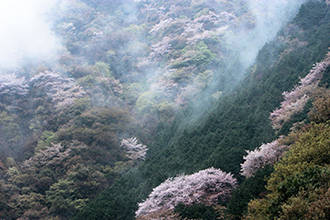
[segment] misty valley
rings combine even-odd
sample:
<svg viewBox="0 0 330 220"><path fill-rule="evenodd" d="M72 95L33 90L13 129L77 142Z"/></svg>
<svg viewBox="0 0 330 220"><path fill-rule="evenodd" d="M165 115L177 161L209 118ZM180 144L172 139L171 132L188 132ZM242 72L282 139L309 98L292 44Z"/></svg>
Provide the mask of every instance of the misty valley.
<svg viewBox="0 0 330 220"><path fill-rule="evenodd" d="M89 220L93 219L182 220L323 219L330 219L330 20L328 0L180 0L36 0L30 1L17 0L0 2L0 220Z"/></svg>

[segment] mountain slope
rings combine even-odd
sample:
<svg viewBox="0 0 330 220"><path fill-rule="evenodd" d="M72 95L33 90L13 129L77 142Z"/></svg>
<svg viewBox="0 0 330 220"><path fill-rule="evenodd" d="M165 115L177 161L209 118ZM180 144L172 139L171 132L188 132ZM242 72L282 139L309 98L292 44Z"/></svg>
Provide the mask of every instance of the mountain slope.
<svg viewBox="0 0 330 220"><path fill-rule="evenodd" d="M145 198L152 188L158 185L167 178L184 172L189 174L205 168L212 167L220 168L225 171L235 173L239 178L240 165L243 161L244 150L251 150L265 143L272 141L280 134L287 134L292 124L306 118L306 110L284 125L277 135L270 125L269 114L283 101L282 92L291 90L295 84L299 81L299 77L304 77L316 62L322 61L330 46L329 37L329 14L327 4L317 1L308 3L302 6L296 18L281 31L280 31L275 40L265 45L258 55L256 62L234 93L221 98L213 111L207 115L207 119L196 126L180 133L180 135L171 141L168 137L180 131L180 121L189 120L183 116L176 118L178 124L171 127L159 127L159 135L150 147L154 149L150 153L150 157L137 169L126 175L111 187L102 193L81 212L75 219L88 219L92 218L101 219L107 218L122 219L133 219L138 202ZM323 82L329 82L329 69L324 76Z"/></svg>

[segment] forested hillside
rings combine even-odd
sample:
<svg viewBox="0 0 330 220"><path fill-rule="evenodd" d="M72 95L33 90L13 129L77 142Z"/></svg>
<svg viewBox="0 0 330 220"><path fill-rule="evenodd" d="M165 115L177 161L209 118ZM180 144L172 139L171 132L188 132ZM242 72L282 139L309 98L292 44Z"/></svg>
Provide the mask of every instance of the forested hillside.
<svg viewBox="0 0 330 220"><path fill-rule="evenodd" d="M138 210L137 203L146 198L151 189L170 177L184 172L190 174L209 167L216 167L235 174L241 184L233 194L232 199L227 203L219 202L220 207L227 207L228 211L224 213L222 208L216 210L220 212L218 216L226 215L230 218L240 218L247 210L247 204L251 199L266 194L264 177L269 175L272 171L271 167L266 166L264 171L260 171L253 177L244 179L239 175L241 167L240 166L244 161L245 150L253 150L261 145L275 140L281 135L287 135L295 122L303 121L307 116L311 103L307 102L307 107L298 114L294 115L282 125L281 129L275 131L271 125L270 115L280 104L283 99L282 93L293 89L295 85L299 85L299 77L305 77L316 63L325 59L329 45L329 17L328 10L324 3L317 2L307 4L301 8L295 19L279 32L275 39L264 46L258 55L256 62L247 73L245 78L233 93L225 96L208 116L206 121L202 121L194 128L186 130L177 138L174 134L180 130L180 120L184 120L185 111L177 117L171 127L162 125L158 127L158 134L150 150L151 156L136 170L125 176L113 186L105 191L80 214L78 218L86 216L102 219L102 215L119 219L134 218L133 210ZM185 217L192 218L215 219L208 207L188 206L178 211ZM323 84L329 81L329 66L323 72L323 77L321 81ZM262 219L267 217L261 215L255 219ZM161 211L157 217L164 215Z"/></svg>
<svg viewBox="0 0 330 220"><path fill-rule="evenodd" d="M43 16L47 21L50 36L47 55L32 56L28 40L20 44L23 50L12 54L5 50L13 61L0 64L0 219L7 219L224 219L325 219L329 218L329 110L330 31L329 7L326 1L281 0L272 2L237 0L212 0L156 1L134 0L123 1L107 0L56 0ZM43 35L35 29L40 43ZM40 3L39 9L47 7Z"/></svg>

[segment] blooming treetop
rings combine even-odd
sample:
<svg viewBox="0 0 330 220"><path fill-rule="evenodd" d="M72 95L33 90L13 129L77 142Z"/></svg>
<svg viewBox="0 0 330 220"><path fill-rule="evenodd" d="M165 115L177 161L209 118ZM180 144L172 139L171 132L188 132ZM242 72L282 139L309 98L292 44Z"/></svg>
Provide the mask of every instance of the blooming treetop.
<svg viewBox="0 0 330 220"><path fill-rule="evenodd" d="M316 64L304 78L300 79L300 86L296 85L292 91L288 92L283 92L284 100L281 104L280 108L273 111L270 115L271 122L273 127L276 131L281 129L284 123L291 119L292 116L301 112L309 99L309 95L317 88L320 81L323 75L322 74L330 64L330 51L322 62Z"/></svg>
<svg viewBox="0 0 330 220"><path fill-rule="evenodd" d="M61 164L62 161L69 156L71 150L70 149L64 150L64 145L63 147L60 143L58 144L52 144L52 146L47 148L43 150L41 150L28 160L24 161L22 167L28 168L33 166L40 167L48 165L56 165Z"/></svg>
<svg viewBox="0 0 330 220"><path fill-rule="evenodd" d="M39 87L43 87L47 91L47 95L52 98L52 100L56 105L57 108L64 108L64 107L72 104L74 99L80 99L86 97L87 93L83 89L82 87L76 84L72 78L66 78L55 72L46 71L42 72L31 78L32 86L36 88Z"/></svg>
<svg viewBox="0 0 330 220"><path fill-rule="evenodd" d="M272 165L279 160L282 156L284 152L284 151L289 147L285 145L281 145L278 140L276 140L270 143L264 144L263 144L258 148L260 149L257 148L253 151L251 151L247 150L248 155L247 155L242 158L246 161L241 165L241 172L243 176L247 177L251 177L258 169L262 168L267 164Z"/></svg>
<svg viewBox="0 0 330 220"><path fill-rule="evenodd" d="M223 201L229 198L232 191L236 186L237 181L232 174L223 172L219 169L210 168L191 175L181 175L174 178L170 178L168 179L153 190L146 201L138 204L139 208L136 212L136 216L144 215L164 209L167 210L174 209L177 204L182 203L186 205L190 205L194 203L203 203L207 205L217 204L218 199Z"/></svg>
<svg viewBox="0 0 330 220"><path fill-rule="evenodd" d="M29 90L24 77L20 78L16 78L18 77L14 74L5 74L1 76L0 81L0 95L18 95L23 96L27 95L27 94Z"/></svg>
<svg viewBox="0 0 330 220"><path fill-rule="evenodd" d="M138 141L136 137L131 137L133 138L124 139L121 141L121 145L126 151L126 156L131 159L134 160L140 159L144 160L148 149L149 148L145 145L136 143L138 142Z"/></svg>

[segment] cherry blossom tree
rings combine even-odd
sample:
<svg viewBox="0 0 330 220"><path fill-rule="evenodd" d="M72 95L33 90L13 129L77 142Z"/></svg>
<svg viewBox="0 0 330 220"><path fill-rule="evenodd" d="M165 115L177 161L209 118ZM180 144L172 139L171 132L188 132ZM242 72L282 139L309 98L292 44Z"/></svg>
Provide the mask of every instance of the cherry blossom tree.
<svg viewBox="0 0 330 220"><path fill-rule="evenodd" d="M162 20L152 28L149 32L149 34L152 34L150 35L155 36L159 31L160 30L164 28L173 22L173 19L172 18L168 18L170 19Z"/></svg>
<svg viewBox="0 0 330 220"><path fill-rule="evenodd" d="M136 137L131 137L133 138L123 139L121 142L121 147L123 147L126 151L126 156L131 159L134 160L140 159L144 160L147 152L148 148L147 146L142 144L138 144L138 141Z"/></svg>
<svg viewBox="0 0 330 220"><path fill-rule="evenodd" d="M270 115L271 122L274 130L279 130L282 128L283 124L291 119L293 115L300 113L304 108L308 100L310 95L317 89L319 83L323 76L323 73L330 64L330 51L322 62L316 63L314 67L310 71L304 78L300 79L300 85L296 85L292 91L288 92L283 92L284 100L281 104L281 107L273 111Z"/></svg>
<svg viewBox="0 0 330 220"><path fill-rule="evenodd" d="M22 166L22 167L27 168L34 167L32 166L40 167L48 165L57 165L61 163L64 159L70 156L70 149L64 150L64 146L60 144L52 144L52 146L47 148L43 150L41 150L32 157L24 162Z"/></svg>
<svg viewBox="0 0 330 220"><path fill-rule="evenodd" d="M203 203L207 205L211 205L216 204L219 200L223 201L229 198L232 191L236 186L237 182L233 175L214 168L210 168L191 175L181 175L174 178L170 178L168 179L153 190L146 201L138 204L139 208L136 212L136 216L141 216L162 210L173 210L180 202L186 205L190 205L196 203Z"/></svg>
<svg viewBox="0 0 330 220"><path fill-rule="evenodd" d="M279 139L274 141L270 143L264 144L252 151L247 150L248 155L247 155L242 158L246 161L241 165L241 174L246 177L251 177L258 169L262 168L267 164L272 165L279 160L282 156L284 152L284 151L288 149L288 145L283 145L279 143Z"/></svg>
<svg viewBox="0 0 330 220"><path fill-rule="evenodd" d="M187 36L192 35L197 33L202 32L204 31L203 24L203 23L194 22L190 22L185 26L184 31L182 34L183 36Z"/></svg>
<svg viewBox="0 0 330 220"><path fill-rule="evenodd" d="M68 78L64 77L57 73L48 71L46 71L38 74L30 79L31 85L32 83L32 88L36 89L41 88L45 91L48 96L52 98L52 102L54 103L56 108L63 108L72 104L75 99L79 99L83 98L87 96L87 94L82 87L76 84L72 78Z"/></svg>
<svg viewBox="0 0 330 220"><path fill-rule="evenodd" d="M25 96L27 95L29 90L28 86L24 77L18 78L17 78L16 74L5 74L1 76L0 81L0 97L5 95L10 96L18 95L19 96Z"/></svg>
<svg viewBox="0 0 330 220"><path fill-rule="evenodd" d="M59 74L55 72L48 71L44 71L37 74L30 79L30 81L32 85L32 87L41 88L39 87L45 88L50 96L55 93L56 93L59 88L68 89L73 86L74 82L74 80L70 78L65 78Z"/></svg>
<svg viewBox="0 0 330 220"><path fill-rule="evenodd" d="M87 93L85 92L81 86L74 84L71 88L67 89L59 88L57 92L52 96L53 98L53 102L57 104L56 105L55 107L59 108L63 108L67 106L72 105L75 99L80 99L86 97Z"/></svg>
<svg viewBox="0 0 330 220"><path fill-rule="evenodd" d="M201 33L197 33L193 36L187 39L187 44L188 44L192 45L201 40L210 38L215 35L218 34L213 31L209 31L207 30Z"/></svg>
<svg viewBox="0 0 330 220"><path fill-rule="evenodd" d="M162 41L158 43L151 46L151 49L152 51L149 56L149 59L155 59L160 57L160 58L162 57L169 52L172 45L170 44L171 38L169 37L164 37Z"/></svg>

